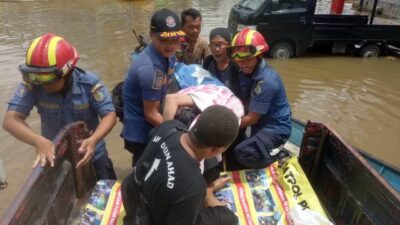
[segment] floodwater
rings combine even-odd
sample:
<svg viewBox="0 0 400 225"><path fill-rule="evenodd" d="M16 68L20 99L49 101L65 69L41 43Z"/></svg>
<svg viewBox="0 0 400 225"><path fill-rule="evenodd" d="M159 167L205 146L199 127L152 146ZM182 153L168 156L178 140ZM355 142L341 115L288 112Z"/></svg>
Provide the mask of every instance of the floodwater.
<svg viewBox="0 0 400 225"><path fill-rule="evenodd" d="M64 37L76 46L80 54L79 66L98 73L104 82L110 89L122 79L130 63L128 55L137 44L130 29L148 33L149 19L153 11L166 7L180 13L182 9L192 7L200 9L203 14L203 28L202 35L206 36L213 27L226 26L230 9L238 0L199 0L195 1L179 0L170 1L162 0L123 1L95 0L65 1L59 0L45 1L21 0L19 1L0 1L0 107L0 119L4 116L8 101L21 79L17 66L24 61L25 50L33 38L47 32L54 32ZM400 154L396 151L400 145L400 59L385 57L374 59L355 58L348 56L310 55L283 61L268 60L270 64L280 73L284 81L293 112L293 116L304 121L309 120L325 122L335 129L350 143L400 168ZM29 174L34 157L34 148L20 142L4 131L0 129L0 157L8 174L9 187L0 193L0 218ZM130 157L123 148L122 141L119 136L122 125L118 124L106 139L110 155L113 160L118 176L122 178L130 172ZM40 123L36 110L33 110L27 121L38 132ZM323 6L322 11L330 6Z"/></svg>

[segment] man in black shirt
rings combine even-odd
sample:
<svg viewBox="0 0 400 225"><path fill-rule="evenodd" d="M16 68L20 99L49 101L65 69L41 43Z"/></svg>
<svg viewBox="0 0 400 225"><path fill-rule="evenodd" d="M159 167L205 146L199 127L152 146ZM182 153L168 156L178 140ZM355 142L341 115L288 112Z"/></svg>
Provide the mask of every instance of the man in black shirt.
<svg viewBox="0 0 400 225"><path fill-rule="evenodd" d="M137 224L138 217L134 208L139 204L137 199L141 200L148 215L152 225L198 225L202 224L219 225L237 225L238 221L234 213L217 200L213 193L217 188L223 186L224 181L219 180L219 185L212 185L208 186L199 169L199 162L204 159L210 158L222 153L235 139L238 133L239 125L237 118L231 110L223 106L214 105L205 109L199 116L197 121L190 131L186 132L186 126L177 120L167 121L153 131L149 142L143 154L139 159L133 172L123 182L122 189L123 201L126 212L124 224Z"/></svg>
<svg viewBox="0 0 400 225"><path fill-rule="evenodd" d="M239 68L236 62L229 57L228 50L231 45L232 35L230 31L226 28L214 28L210 33L209 40L210 42L209 47L211 51L212 55L207 56L203 61L203 68L207 70L218 78L222 82L239 98L241 98L241 92L239 80Z"/></svg>

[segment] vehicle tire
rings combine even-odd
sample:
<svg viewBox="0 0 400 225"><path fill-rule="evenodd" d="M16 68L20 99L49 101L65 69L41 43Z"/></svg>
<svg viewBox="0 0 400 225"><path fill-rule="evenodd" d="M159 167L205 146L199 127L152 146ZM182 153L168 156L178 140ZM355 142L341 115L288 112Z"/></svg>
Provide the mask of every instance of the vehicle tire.
<svg viewBox="0 0 400 225"><path fill-rule="evenodd" d="M270 52L270 56L275 59L287 59L293 56L294 54L293 46L290 43L286 42L279 42L273 46Z"/></svg>
<svg viewBox="0 0 400 225"><path fill-rule="evenodd" d="M381 48L380 50L379 46L371 44L372 45L367 45L360 50L359 55L360 56L366 58L375 57L379 57L381 54Z"/></svg>

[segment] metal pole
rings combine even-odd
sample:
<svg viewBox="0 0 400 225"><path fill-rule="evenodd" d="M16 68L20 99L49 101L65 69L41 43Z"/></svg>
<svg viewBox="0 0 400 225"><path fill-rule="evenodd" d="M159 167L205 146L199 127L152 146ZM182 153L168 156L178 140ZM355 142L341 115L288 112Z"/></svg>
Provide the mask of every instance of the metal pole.
<svg viewBox="0 0 400 225"><path fill-rule="evenodd" d="M374 16L375 18L376 8L379 0L375 0L374 3L372 10L369 24L373 24Z"/></svg>

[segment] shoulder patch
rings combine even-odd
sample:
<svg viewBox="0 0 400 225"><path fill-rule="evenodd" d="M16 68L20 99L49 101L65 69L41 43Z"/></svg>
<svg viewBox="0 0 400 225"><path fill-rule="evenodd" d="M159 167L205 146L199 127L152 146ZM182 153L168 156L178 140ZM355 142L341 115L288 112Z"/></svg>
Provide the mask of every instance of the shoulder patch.
<svg viewBox="0 0 400 225"><path fill-rule="evenodd" d="M264 82L263 80L259 81L258 81L255 86L252 92L253 97L255 95L256 95L260 94L262 90L262 86Z"/></svg>
<svg viewBox="0 0 400 225"><path fill-rule="evenodd" d="M17 88L16 93L15 91L15 95L22 98L26 96L31 89L31 86L29 84L25 84L24 83L20 84Z"/></svg>
<svg viewBox="0 0 400 225"><path fill-rule="evenodd" d="M163 72L159 70L155 70L154 78L153 81L152 88L157 90L162 88L161 87L166 83L166 76Z"/></svg>
<svg viewBox="0 0 400 225"><path fill-rule="evenodd" d="M102 89L100 89L104 86L103 85L100 81L94 85L91 90L91 92L96 102L99 102L103 100L105 96L105 94L104 94Z"/></svg>
<svg viewBox="0 0 400 225"><path fill-rule="evenodd" d="M96 90L93 94L93 98L94 96L95 101L99 102L103 100L105 96L101 89Z"/></svg>
<svg viewBox="0 0 400 225"><path fill-rule="evenodd" d="M100 81L96 83L91 89L91 93L94 93L103 86L103 85Z"/></svg>

